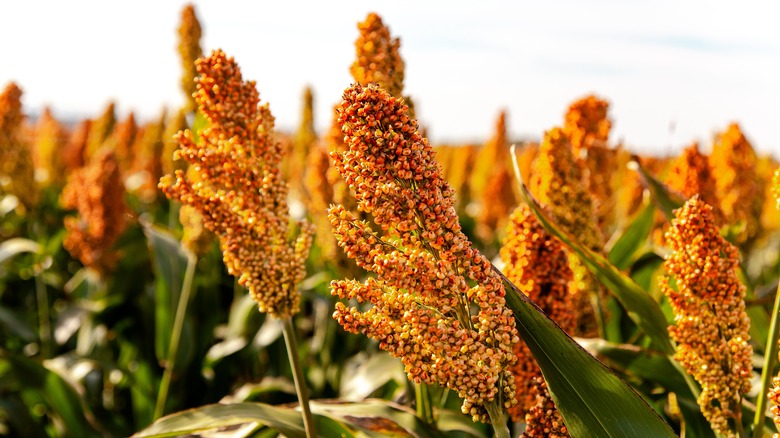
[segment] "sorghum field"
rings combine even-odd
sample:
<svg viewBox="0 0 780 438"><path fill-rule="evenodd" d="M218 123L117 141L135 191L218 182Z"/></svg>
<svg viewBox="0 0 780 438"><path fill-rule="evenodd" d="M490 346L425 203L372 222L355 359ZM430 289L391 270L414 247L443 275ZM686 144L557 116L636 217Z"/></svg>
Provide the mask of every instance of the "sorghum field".
<svg viewBox="0 0 780 438"><path fill-rule="evenodd" d="M638 156L609 141L611 122L607 100L597 96L574 97L560 124L545 131L539 144L511 142L501 113L492 136L485 144L430 145L416 119L412 97L404 95L404 64L397 39L376 13L357 24L353 78L333 112L332 129L315 133L311 91L305 90L299 128L293 134L276 131L271 105L260 98L264 86L242 76L240 62L221 50L202 53L200 25L193 6L184 8L179 26L184 106L147 123L118 117L112 104L95 118L64 124L46 111L32 123L21 106L22 91L15 83L3 84L0 108L0 434L8 436L189 436L644 437L771 437L777 430L778 295L780 219L776 200L780 187L776 161L757 155L739 125L724 126L710 144L692 144L673 157Z"/></svg>

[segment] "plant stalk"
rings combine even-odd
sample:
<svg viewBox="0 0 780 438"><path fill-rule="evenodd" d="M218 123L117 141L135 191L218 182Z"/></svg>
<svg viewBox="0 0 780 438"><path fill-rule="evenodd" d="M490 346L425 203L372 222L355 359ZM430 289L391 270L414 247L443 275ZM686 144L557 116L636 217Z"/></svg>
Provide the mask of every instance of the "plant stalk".
<svg viewBox="0 0 780 438"><path fill-rule="evenodd" d="M431 397L428 384L423 382L414 385L416 400L416 409L418 417L429 424L434 424L435 420L434 418L433 409L431 401Z"/></svg>
<svg viewBox="0 0 780 438"><path fill-rule="evenodd" d="M756 404L756 409L752 427L753 427L752 438L760 438L763 436L764 422L766 415L768 392L771 386L774 373L774 365L777 360L778 354L778 339L780 335L780 281L778 284L778 291L775 295L775 300L768 332L769 336L765 350L764 364L761 377L761 388L757 397Z"/></svg>
<svg viewBox="0 0 780 438"><path fill-rule="evenodd" d="M39 336L41 344L41 348L40 351L43 358L49 358L51 353L51 325L48 296L46 286L41 278L42 272L36 272L34 276L35 281L37 306L39 323Z"/></svg>
<svg viewBox="0 0 780 438"><path fill-rule="evenodd" d="M491 425L494 431L494 438L510 438L510 434L508 426L507 427L506 417L502 409L498 404L498 400L494 400L493 402L485 404L485 406L491 421Z"/></svg>
<svg viewBox="0 0 780 438"><path fill-rule="evenodd" d="M295 386L302 412L305 430L307 438L313 438L317 436L313 417L309 404L308 390L305 383L301 365L298 355L298 350L295 331L292 320L292 315L283 319L283 332L289 360L293 373L294 384Z"/></svg>
<svg viewBox="0 0 780 438"><path fill-rule="evenodd" d="M175 316L168 351L168 357L165 363L165 368L161 382L155 407L153 421L159 419L164 413L167 398L178 353L178 349L182 332L187 309L190 299L193 281L198 258L193 253L188 253L188 260L184 278Z"/></svg>

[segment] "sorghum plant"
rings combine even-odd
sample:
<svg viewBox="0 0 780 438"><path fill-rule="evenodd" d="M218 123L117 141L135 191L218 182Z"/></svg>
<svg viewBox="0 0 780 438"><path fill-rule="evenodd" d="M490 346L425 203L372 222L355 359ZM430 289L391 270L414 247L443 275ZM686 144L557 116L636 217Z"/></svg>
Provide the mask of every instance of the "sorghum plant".
<svg viewBox="0 0 780 438"><path fill-rule="evenodd" d="M177 200L202 216L203 225L218 236L225 264L229 273L238 278L238 283L248 289L261 311L283 320L285 340L301 407L307 436L317 436L308 403L308 396L299 362L292 317L299 311L301 298L297 286L305 277L305 263L313 238L313 228L305 221L294 222L290 216L287 202L288 188L281 174L282 147L273 134L274 119L266 103L262 105L253 81L244 81L238 65L222 51L216 50L209 57L198 60L195 98L199 111L208 119L208 127L201 132L197 143L190 130L181 131L176 138L180 146L174 157L189 162L187 173L177 169L174 176L166 175L160 180L160 187L169 198Z"/></svg>
<svg viewBox="0 0 780 438"><path fill-rule="evenodd" d="M400 42L399 38L392 38L389 29L378 14L371 12L363 22L357 23L360 34L355 43L356 51L356 58L350 68L350 72L355 81L365 85L371 83L377 84L393 96L400 97L403 90L404 72L405 66L399 52Z"/></svg>
<svg viewBox="0 0 780 438"><path fill-rule="evenodd" d="M258 303L260 311L283 319L298 312L301 297L295 286L305 277L305 261L312 238L310 227L305 221L294 223L289 216L287 201L287 187L279 172L281 149L272 132L274 120L266 104L261 106L254 82L243 80L238 65L222 51L215 51L208 57L197 62L198 74L196 100L210 124L195 142L191 131L186 130L176 135L180 146L175 153L176 159L186 160L194 172L190 178L181 169L160 179L160 187L167 196L202 213L206 227L218 235L228 273L237 277L239 284L246 287Z"/></svg>
<svg viewBox="0 0 780 438"><path fill-rule="evenodd" d="M190 113L195 111L198 104L193 96L196 91L196 87L195 78L198 73L195 66L196 60L202 56L202 49L200 43L202 34L202 30L193 5L188 3L181 12L181 19L178 31L179 38L178 49L182 68L181 87L185 98L184 111Z"/></svg>
<svg viewBox="0 0 780 438"><path fill-rule="evenodd" d="M666 234L666 241L672 251L663 264L667 274L661 286L669 300L675 315L675 325L669 327L670 336L677 344L674 357L701 386L702 391L698 399L702 412L717 433L732 435L741 428L741 398L749 391L752 368L752 349L749 332L750 321L745 310L745 287L738 281L737 270L739 266L738 249L721 238L710 206L695 196L675 212L675 218Z"/></svg>
<svg viewBox="0 0 780 438"><path fill-rule="evenodd" d="M75 209L79 215L75 217L67 217L64 222L67 233L63 242L64 248L85 266L93 268L98 272L105 275L113 269L116 261L116 255L111 248L126 227L126 217L125 190L118 161L112 150L103 147L95 156L90 159L87 165L71 174L61 196L61 205L67 209Z"/></svg>
<svg viewBox="0 0 780 438"><path fill-rule="evenodd" d="M716 190L720 201L720 208L727 223L734 224L738 222L745 222L745 231L738 236L738 242L743 243L755 237L759 231L764 188L756 178L756 167L757 159L754 149L742 132L738 124L733 123L723 132L718 135L712 149L710 160L713 175L715 175Z"/></svg>
<svg viewBox="0 0 780 438"><path fill-rule="evenodd" d="M290 156L290 174L289 179L292 185L292 189L300 195L297 197L302 199L304 203L308 203L308 194L303 182L307 168L307 159L317 139L314 122L314 112L313 108L314 100L312 89L308 86L304 89L303 98L303 104L301 120L298 128L292 138L292 150Z"/></svg>
<svg viewBox="0 0 780 438"><path fill-rule="evenodd" d="M679 192L687 198L698 195L701 200L711 206L717 224L722 225L722 215L718 206L718 201L715 183L711 170L708 156L700 152L698 144L693 143L682 151L680 155L672 161L666 180L668 187Z"/></svg>
<svg viewBox="0 0 780 438"><path fill-rule="evenodd" d="M588 190L593 195L596 214L601 230L608 230L614 219L615 201L613 197L612 177L616 159L614 150L607 147L607 141L611 127L611 121L607 118L609 106L608 102L597 97L591 95L576 101L570 105L565 115L563 130L571 143L575 158L581 161L585 170L585 178Z"/></svg>
<svg viewBox="0 0 780 438"><path fill-rule="evenodd" d="M85 154L85 161L89 161L103 145L106 140L110 137L114 130L116 122L115 102L110 102L104 110L100 117L92 122L88 135Z"/></svg>
<svg viewBox="0 0 780 438"><path fill-rule="evenodd" d="M73 130L63 150L62 159L65 170L66 176L77 169L81 168L85 164L86 160L87 142L92 123L88 118L78 123Z"/></svg>
<svg viewBox="0 0 780 438"><path fill-rule="evenodd" d="M476 198L488 202L484 195L488 182L494 174L498 172L502 166L510 171L509 146L506 135L506 111L501 111L496 120L494 131L492 136L478 151L470 179L470 189Z"/></svg>
<svg viewBox="0 0 780 438"><path fill-rule="evenodd" d="M572 236L576 236L581 244L600 254L603 250L603 238L597 224L595 209L591 195L587 190L585 183L582 164L574 158L569 140L560 128L554 128L546 132L533 163L529 185L532 192L541 205L546 207L559 227ZM574 280L571 284L571 290L582 309L578 330L578 334L594 335L596 331L593 310L601 311L588 303L593 296L604 295L603 286L589 272L576 255L569 253L569 262L574 275Z"/></svg>
<svg viewBox="0 0 780 438"><path fill-rule="evenodd" d="M408 116L403 100L395 98L377 86L355 84L346 90L339 111L339 120L348 149L331 155L338 170L354 192L360 210L371 213L381 232L377 232L341 205L332 206L329 215L340 246L362 267L377 274L364 283L354 280L335 280L331 286L334 296L372 303L372 308L363 310L338 302L334 316L347 331L364 334L379 341L380 347L403 361L408 378L416 382L437 383L456 391L463 400L462 410L476 420L493 422L497 432L505 428L503 410L514 405L515 388L511 368L515 362L514 347L519 341L511 309L506 308L502 280L492 269L489 261L473 248L461 230L455 208L454 192L445 181L430 145L418 132L416 122Z"/></svg>
<svg viewBox="0 0 780 438"><path fill-rule="evenodd" d="M34 169L30 147L22 141L19 131L21 127L23 119L21 100L22 90L14 83L9 83L0 95L0 194L11 194L17 197L22 204L29 209L35 206L38 201L38 191L34 176Z"/></svg>
<svg viewBox="0 0 780 438"><path fill-rule="evenodd" d="M530 210L527 205L521 205L512 213L507 229L507 235L501 250L501 257L505 264L505 276L535 303L566 332L571 333L575 330L577 321L573 298L569 291L569 283L573 278L566 253L560 242L548 234ZM517 362L513 369L517 390L518 404L508 411L514 420L521 420L533 410L556 411L554 404L548 395L542 396L547 391L538 385L543 382L541 371L526 344L522 341L515 346Z"/></svg>
<svg viewBox="0 0 780 438"><path fill-rule="evenodd" d="M46 183L54 182L60 184L64 181L64 164L61 155L67 140L67 132L65 128L53 115L50 108L46 107L36 123L35 130L35 137L33 151L33 160L35 164L36 171L40 170L42 174L41 180Z"/></svg>

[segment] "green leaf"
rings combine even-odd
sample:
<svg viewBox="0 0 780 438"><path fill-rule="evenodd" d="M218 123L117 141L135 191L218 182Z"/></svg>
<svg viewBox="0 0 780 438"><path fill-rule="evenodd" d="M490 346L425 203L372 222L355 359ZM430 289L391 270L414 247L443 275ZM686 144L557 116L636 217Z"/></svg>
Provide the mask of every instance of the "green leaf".
<svg viewBox="0 0 780 438"><path fill-rule="evenodd" d="M34 241L23 238L11 238L0 243L0 263L1 263L17 255L24 253L37 253L41 251L41 245Z"/></svg>
<svg viewBox="0 0 780 438"><path fill-rule="evenodd" d="M311 401L311 410L316 414L327 415L356 429L374 435L386 437L391 435L400 437L413 436L420 438L444 438L444 434L421 420L413 410L386 400L378 399L370 399L359 403L341 402L333 402ZM329 435L320 434L324 436L333 436Z"/></svg>
<svg viewBox="0 0 780 438"><path fill-rule="evenodd" d="M644 209L638 213L630 224L621 235L609 252L608 257L609 262L615 266L618 270L626 270L632 263L634 254L644 245L653 227L655 209L652 204L648 204Z"/></svg>
<svg viewBox="0 0 780 438"><path fill-rule="evenodd" d="M496 269L505 280L507 305L514 311L518 331L528 346L541 369L557 407L563 417L569 431L573 437L620 437L637 436L670 437L675 436L673 431L637 393L603 364L586 351L564 332Z"/></svg>
<svg viewBox="0 0 780 438"><path fill-rule="evenodd" d="M232 431L253 424L266 426L285 436L292 438L306 436L300 411L289 408L285 408L259 403L234 403L232 404L212 404L184 411L166 416L132 436L138 438L163 437L171 437L192 434L200 434L211 431ZM353 429L327 416L315 414L315 426L320 436L348 438L358 436Z"/></svg>
<svg viewBox="0 0 780 438"><path fill-rule="evenodd" d="M183 283L188 259L188 254L178 241L169 233L149 224L144 224L144 231L153 254L155 277L155 351L159 361L167 360L174 320ZM186 360L180 360L186 355L188 348L179 348L177 362L180 367L186 365ZM187 330L185 325L185 330L182 336L182 347L190 345L190 337L186 335L192 330Z"/></svg>
<svg viewBox="0 0 780 438"><path fill-rule="evenodd" d="M657 206L669 220L674 217L674 210L681 207L685 202L684 198L678 194L671 191L663 184L654 177L645 169L641 166L639 158L635 154L632 158L634 162L645 186L650 192L652 198L655 202Z"/></svg>
<svg viewBox="0 0 780 438"><path fill-rule="evenodd" d="M31 327L11 310L4 307L0 307L0 325L4 326L21 339L27 342L31 342L36 339L36 335Z"/></svg>
<svg viewBox="0 0 780 438"><path fill-rule="evenodd" d="M583 246L573 237L556 227L533 197L521 179L518 170L518 178L520 186L521 195L543 227L551 234L556 237L574 253L578 256L592 274L608 288L626 310L629 316L657 345L664 352L671 354L674 350L667 331L667 321L658 303L628 276L619 270L601 255Z"/></svg>
<svg viewBox="0 0 780 438"><path fill-rule="evenodd" d="M68 436L87 437L97 435L87 420L84 413L86 408L80 395L64 378L35 361L21 356L3 353L0 357L0 363L6 361L11 367L10 371L22 385L22 390L35 390L61 421L67 431Z"/></svg>
<svg viewBox="0 0 780 438"><path fill-rule="evenodd" d="M356 363L359 357L347 363L341 383L341 387L339 393L341 399L353 401L363 400L388 382L393 380L401 382L405 381L405 375L400 361L385 352L373 354L366 360L363 356L363 361Z"/></svg>

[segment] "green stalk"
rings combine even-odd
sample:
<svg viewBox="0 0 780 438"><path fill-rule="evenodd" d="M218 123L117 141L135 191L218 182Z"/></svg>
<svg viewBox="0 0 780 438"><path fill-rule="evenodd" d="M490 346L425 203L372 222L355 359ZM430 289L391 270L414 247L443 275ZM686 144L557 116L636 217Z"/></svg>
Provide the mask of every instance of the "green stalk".
<svg viewBox="0 0 780 438"><path fill-rule="evenodd" d="M41 276L42 272L36 272L34 276L36 291L36 296L39 324L39 334L41 345L41 354L43 358L49 358L51 353L51 325L49 309L49 302L46 287Z"/></svg>
<svg viewBox="0 0 780 438"><path fill-rule="evenodd" d="M491 425L494 431L494 438L510 438L510 434L508 426L507 427L506 417L501 407L498 406L498 401L494 400L493 402L485 404L485 406L491 421Z"/></svg>
<svg viewBox="0 0 780 438"><path fill-rule="evenodd" d="M307 438L313 438L317 436L313 416L310 409L309 402L308 390L305 383L301 366L298 355L298 350L295 331L292 320L292 315L283 319L283 332L289 360L293 373L294 384L295 386L302 412L305 430Z"/></svg>
<svg viewBox="0 0 780 438"><path fill-rule="evenodd" d="M771 386L774 373L774 366L778 353L778 338L780 334L780 295L780 283L778 283L778 291L776 294L769 329L769 337L766 344L764 362L761 379L761 388L757 398L755 416L753 422L753 438L759 438L763 436L764 422L766 414L768 392Z"/></svg>
<svg viewBox="0 0 780 438"><path fill-rule="evenodd" d="M429 424L434 424L434 416L428 384L423 382L414 385L416 400L416 409L418 417Z"/></svg>
<svg viewBox="0 0 780 438"><path fill-rule="evenodd" d="M188 260L184 278L175 316L168 351L168 357L165 363L165 370L161 382L155 407L153 420L157 420L163 415L177 356L187 308L190 298L195 271L197 263L197 256L188 252Z"/></svg>

